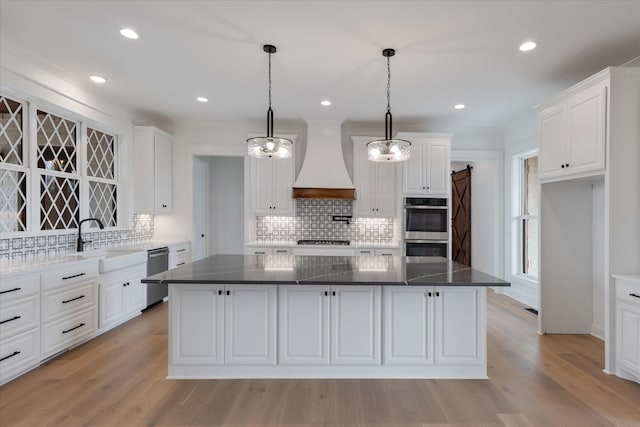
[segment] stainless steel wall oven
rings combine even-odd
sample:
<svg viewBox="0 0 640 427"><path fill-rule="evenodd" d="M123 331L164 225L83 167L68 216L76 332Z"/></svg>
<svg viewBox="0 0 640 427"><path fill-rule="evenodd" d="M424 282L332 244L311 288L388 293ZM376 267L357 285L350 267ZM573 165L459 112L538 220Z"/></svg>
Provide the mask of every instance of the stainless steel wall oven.
<svg viewBox="0 0 640 427"><path fill-rule="evenodd" d="M404 226L404 243L406 256L437 256L448 257L449 228L449 219L448 198L417 198L409 197L404 199L404 216L403 220Z"/></svg>

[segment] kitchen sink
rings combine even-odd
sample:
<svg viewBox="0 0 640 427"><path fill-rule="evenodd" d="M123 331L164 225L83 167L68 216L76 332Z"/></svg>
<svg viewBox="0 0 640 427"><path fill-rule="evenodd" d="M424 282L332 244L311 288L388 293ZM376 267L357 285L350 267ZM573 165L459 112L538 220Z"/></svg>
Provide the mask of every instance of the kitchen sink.
<svg viewBox="0 0 640 427"><path fill-rule="evenodd" d="M80 252L70 255L79 260L88 260L95 259L99 260L99 269L100 273L105 273L119 269L146 262L147 260L147 255L146 251L135 249L109 249L107 250L84 252Z"/></svg>

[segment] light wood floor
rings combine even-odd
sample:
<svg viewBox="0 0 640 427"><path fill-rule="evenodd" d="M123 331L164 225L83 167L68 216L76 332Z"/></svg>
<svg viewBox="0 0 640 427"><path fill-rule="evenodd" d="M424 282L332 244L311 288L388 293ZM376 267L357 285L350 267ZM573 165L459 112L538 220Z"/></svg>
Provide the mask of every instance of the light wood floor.
<svg viewBox="0 0 640 427"><path fill-rule="evenodd" d="M640 426L640 385L601 373L605 353L602 343L593 337L581 335L536 335L536 316L511 299L489 292L488 347L488 380L244 380L170 381L165 379L167 354L167 308L164 304L113 330L59 357L0 388L0 426L190 426L213 425L238 426L489 426L525 427Z"/></svg>

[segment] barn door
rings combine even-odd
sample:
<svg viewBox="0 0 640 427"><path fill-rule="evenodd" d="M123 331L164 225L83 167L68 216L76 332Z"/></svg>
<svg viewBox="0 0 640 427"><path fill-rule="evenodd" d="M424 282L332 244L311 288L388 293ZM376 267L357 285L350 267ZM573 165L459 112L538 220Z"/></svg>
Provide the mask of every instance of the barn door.
<svg viewBox="0 0 640 427"><path fill-rule="evenodd" d="M459 172L452 172L452 198L451 202L452 214L452 260L467 266L471 267L471 172L472 168L468 165L467 168Z"/></svg>

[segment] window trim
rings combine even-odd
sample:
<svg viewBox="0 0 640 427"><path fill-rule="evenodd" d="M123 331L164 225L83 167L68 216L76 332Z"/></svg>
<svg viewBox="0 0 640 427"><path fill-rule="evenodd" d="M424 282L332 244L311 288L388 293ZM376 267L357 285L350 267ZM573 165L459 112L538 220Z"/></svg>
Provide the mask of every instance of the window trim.
<svg viewBox="0 0 640 427"><path fill-rule="evenodd" d="M527 219L539 219L539 216L525 213L525 200L526 172L524 166L526 160L535 157L539 157L539 149L534 149L512 155L512 174L514 178L512 182L515 184L512 191L512 209L511 216L512 242L511 271L512 276L527 280L534 283L538 283L539 277L539 271L537 275L524 273L524 255L525 251L524 238L524 224ZM538 182L538 188L541 183Z"/></svg>

